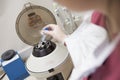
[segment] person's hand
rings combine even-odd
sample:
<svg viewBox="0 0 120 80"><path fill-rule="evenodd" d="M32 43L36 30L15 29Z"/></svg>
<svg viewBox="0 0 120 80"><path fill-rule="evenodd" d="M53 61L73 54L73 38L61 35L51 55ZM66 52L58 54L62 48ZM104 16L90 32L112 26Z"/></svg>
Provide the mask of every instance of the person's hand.
<svg viewBox="0 0 120 80"><path fill-rule="evenodd" d="M45 34L51 36L57 41L60 43L63 43L64 41L64 40L67 36L61 29L58 25L52 24L50 24L45 27L44 28L41 32L43 34ZM48 28L48 30L44 30L47 28Z"/></svg>

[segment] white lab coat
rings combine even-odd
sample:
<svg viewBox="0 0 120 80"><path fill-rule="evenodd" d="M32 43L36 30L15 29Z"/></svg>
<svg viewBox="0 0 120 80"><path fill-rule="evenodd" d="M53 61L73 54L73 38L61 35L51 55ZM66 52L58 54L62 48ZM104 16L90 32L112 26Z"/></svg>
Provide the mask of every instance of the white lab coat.
<svg viewBox="0 0 120 80"><path fill-rule="evenodd" d="M89 73L93 72L95 68L93 68L100 65L95 63L94 64L95 60L94 62L95 58L94 59L95 55L94 53L97 51L98 53L97 48L104 42L106 42L106 44L109 42L107 37L107 33L105 29L89 22L90 21L84 21L73 34L71 34L67 39L66 37L65 42L67 46L69 52L73 61L74 67L73 71L72 72L71 76L69 80L80 80L80 77L81 79L84 75L85 76L89 75Z"/></svg>

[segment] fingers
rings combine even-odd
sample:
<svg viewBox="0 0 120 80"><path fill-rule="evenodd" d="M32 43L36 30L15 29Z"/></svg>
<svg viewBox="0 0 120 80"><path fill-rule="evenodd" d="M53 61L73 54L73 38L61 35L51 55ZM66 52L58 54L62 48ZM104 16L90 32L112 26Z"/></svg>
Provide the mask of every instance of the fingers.
<svg viewBox="0 0 120 80"><path fill-rule="evenodd" d="M48 35L53 36L53 32L52 31L44 30L40 32L43 34L44 34Z"/></svg>
<svg viewBox="0 0 120 80"><path fill-rule="evenodd" d="M62 42L63 38L65 38L65 34L58 25L52 24L48 24L50 25L45 26L41 32L43 34L49 35L59 42Z"/></svg>
<svg viewBox="0 0 120 80"><path fill-rule="evenodd" d="M53 33L57 25L53 24L50 24L46 26L41 30L41 34L45 34L48 35L53 36Z"/></svg>
<svg viewBox="0 0 120 80"><path fill-rule="evenodd" d="M54 24L50 24L46 26L42 29L45 30L46 30L46 28L50 30L54 30L57 26L58 28L58 26Z"/></svg>

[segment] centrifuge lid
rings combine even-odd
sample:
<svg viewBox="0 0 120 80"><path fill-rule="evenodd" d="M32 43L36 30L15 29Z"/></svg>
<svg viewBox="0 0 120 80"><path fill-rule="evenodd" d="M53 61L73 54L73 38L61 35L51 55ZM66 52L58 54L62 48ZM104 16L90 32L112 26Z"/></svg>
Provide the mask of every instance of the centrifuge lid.
<svg viewBox="0 0 120 80"><path fill-rule="evenodd" d="M52 12L45 8L40 6L32 5L33 6L29 5L31 6L27 7L21 11L17 18L16 23L16 31L20 39L25 43L29 45L33 45L32 46L36 44L40 41L41 37L40 32L41 29L48 24L56 24L56 20L53 14L52 13ZM40 18L42 20L38 26L31 26L29 23L29 18L30 20L32 16L30 16L35 14L38 15Z"/></svg>

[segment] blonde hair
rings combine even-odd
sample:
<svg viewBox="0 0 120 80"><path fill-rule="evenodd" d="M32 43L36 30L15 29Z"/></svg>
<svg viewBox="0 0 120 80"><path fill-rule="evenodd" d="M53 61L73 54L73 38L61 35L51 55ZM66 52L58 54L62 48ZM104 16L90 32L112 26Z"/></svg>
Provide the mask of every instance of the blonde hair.
<svg viewBox="0 0 120 80"><path fill-rule="evenodd" d="M110 39L113 39L114 35L115 34L119 32L120 32L120 21L119 23L120 19L120 14L119 16L120 11L119 10L120 0L107 0L106 4L107 2L106 10L107 14L106 15L106 23L108 32Z"/></svg>

